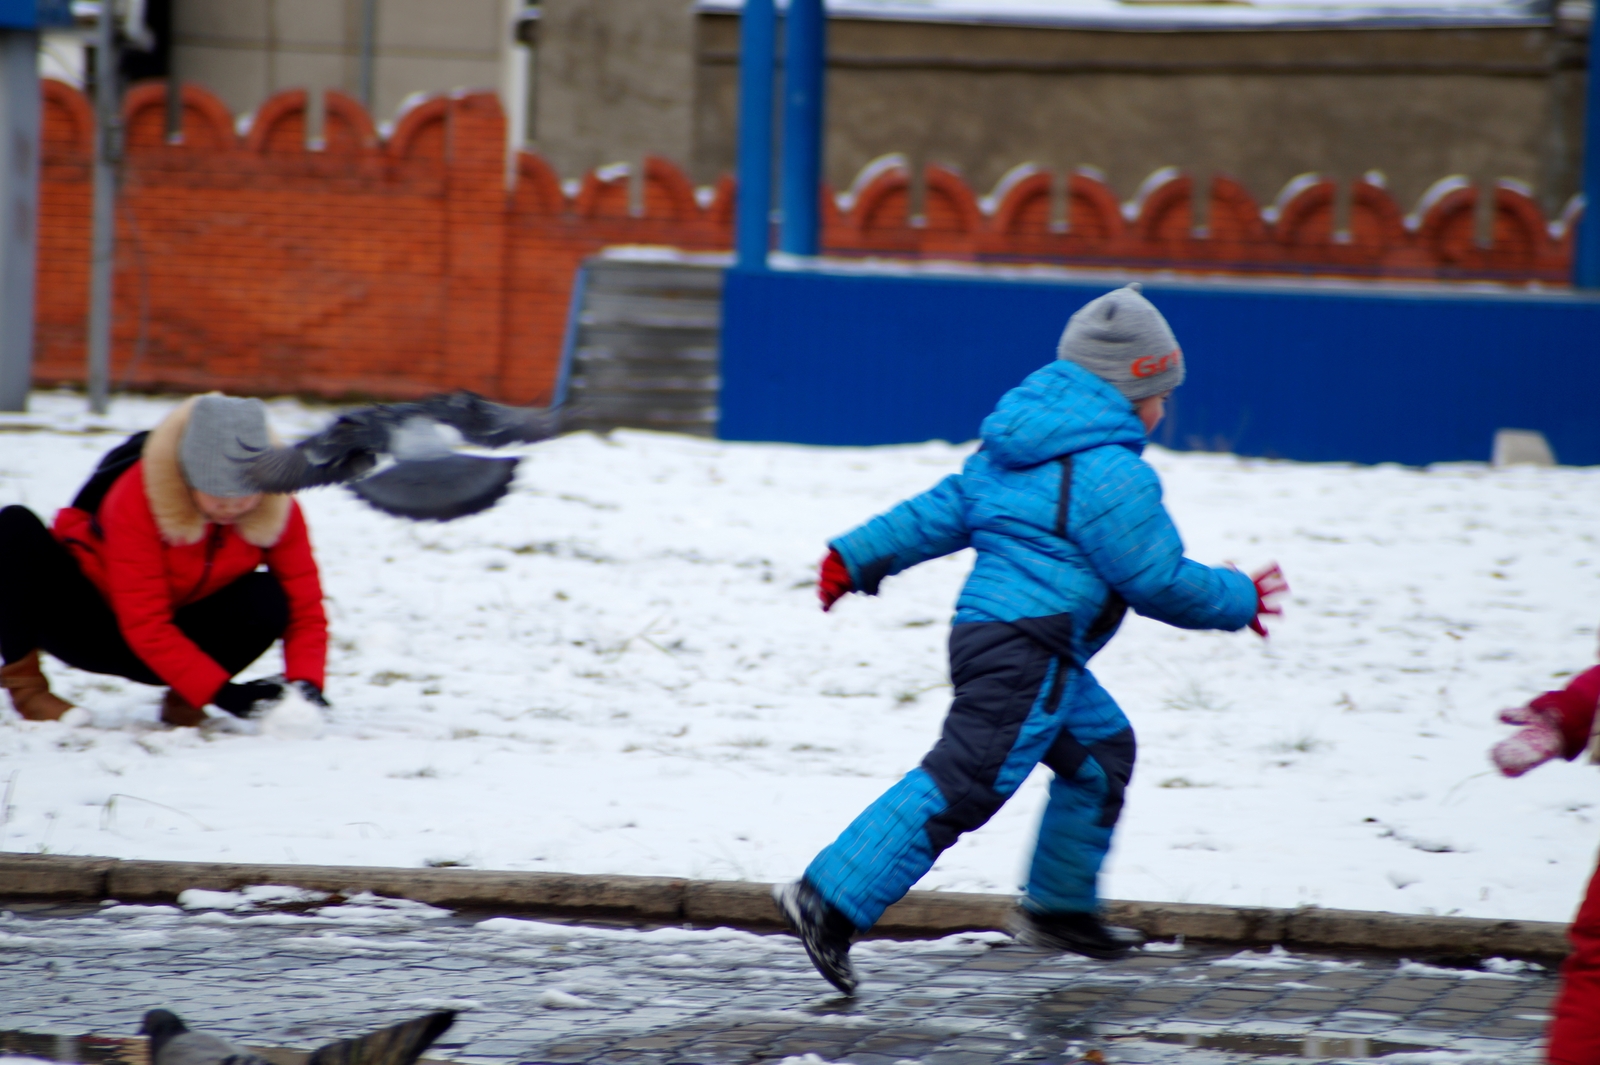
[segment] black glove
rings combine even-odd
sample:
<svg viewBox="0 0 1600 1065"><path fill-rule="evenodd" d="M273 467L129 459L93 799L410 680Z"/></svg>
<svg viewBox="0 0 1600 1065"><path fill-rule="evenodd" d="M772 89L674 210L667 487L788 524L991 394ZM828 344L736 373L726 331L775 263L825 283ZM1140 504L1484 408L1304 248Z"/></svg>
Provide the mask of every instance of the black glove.
<svg viewBox="0 0 1600 1065"><path fill-rule="evenodd" d="M299 693L302 698L316 706L323 709L328 709L330 705L320 688L311 682L303 679L289 682L289 686Z"/></svg>
<svg viewBox="0 0 1600 1065"><path fill-rule="evenodd" d="M248 718L268 704L281 699L285 692L285 685L281 680L259 679L243 684L225 683L213 697L212 702L222 709L240 718Z"/></svg>

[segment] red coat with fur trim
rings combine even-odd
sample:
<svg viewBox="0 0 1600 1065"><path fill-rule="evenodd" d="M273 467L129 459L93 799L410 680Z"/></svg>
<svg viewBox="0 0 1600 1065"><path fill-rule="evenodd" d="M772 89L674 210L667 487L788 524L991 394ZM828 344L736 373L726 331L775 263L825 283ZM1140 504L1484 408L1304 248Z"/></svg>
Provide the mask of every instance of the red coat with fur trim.
<svg viewBox="0 0 1600 1065"><path fill-rule="evenodd" d="M111 605L129 648L191 705L205 706L229 677L226 671L184 635L173 622L174 611L210 595L264 564L284 588L289 608L289 623L284 635L285 676L324 686L327 630L320 579L302 512L290 496L266 495L258 507L232 526L209 523L194 506L178 465L178 446L190 407L185 403L152 432L145 444L142 459L119 478L102 501L97 518L71 507L59 511L52 530Z"/></svg>

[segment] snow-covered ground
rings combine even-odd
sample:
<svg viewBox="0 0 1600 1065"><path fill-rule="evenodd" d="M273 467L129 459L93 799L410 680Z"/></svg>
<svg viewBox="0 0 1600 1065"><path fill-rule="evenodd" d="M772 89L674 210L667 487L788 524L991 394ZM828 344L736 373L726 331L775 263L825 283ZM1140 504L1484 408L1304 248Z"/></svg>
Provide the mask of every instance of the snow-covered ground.
<svg viewBox="0 0 1600 1065"><path fill-rule="evenodd" d="M580 434L528 449L514 493L490 513L448 525L409 525L376 513L338 489L303 495L324 571L334 640L328 694L336 706L320 739L273 738L237 724L171 732L154 725L158 690L47 665L59 691L88 709L92 725L26 724L0 710L0 849L172 859L479 867L760 879L791 878L864 805L918 761L936 736L948 695L943 641L969 554L930 563L821 614L811 584L825 540L958 468L969 448L942 444L861 449L736 444L622 431L609 440ZM1135 617L1092 667L1133 718L1143 750L1104 890L1109 897L1567 920L1594 861L1600 782L1590 766L1558 764L1509 782L1490 771L1484 749L1508 731L1492 715L1593 662L1600 603L1600 470L1310 465L1151 451L1192 556L1209 562L1282 563L1295 591L1269 643L1248 634L1186 633ZM29 415L0 417L0 504L22 502L47 515L66 502L115 434L154 423L167 401L120 399L106 423L83 418L80 397L42 394ZM1042 769L992 822L947 852L922 887L1003 892L1017 884L1043 798ZM284 402L272 409L286 436L314 428L327 414ZM275 652L253 672L276 672Z"/></svg>

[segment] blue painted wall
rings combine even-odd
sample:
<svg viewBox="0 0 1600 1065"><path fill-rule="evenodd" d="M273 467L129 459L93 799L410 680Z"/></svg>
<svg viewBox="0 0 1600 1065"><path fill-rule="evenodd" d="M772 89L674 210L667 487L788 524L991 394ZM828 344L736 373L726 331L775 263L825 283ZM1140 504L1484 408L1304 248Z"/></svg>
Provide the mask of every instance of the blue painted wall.
<svg viewBox="0 0 1600 1065"><path fill-rule="evenodd" d="M1497 427L1543 430L1562 464L1600 465L1600 296L1480 293L1233 284L1146 284L1144 293L1168 316L1188 359L1189 373L1155 439L1168 446L1317 461L1425 463L1487 459ZM722 438L852 446L971 438L1000 395L1050 359L1069 314L1112 284L777 271L762 274L729 271L724 287Z"/></svg>
<svg viewBox="0 0 1600 1065"><path fill-rule="evenodd" d="M73 17L70 8L70 0L0 0L0 29L30 29L53 27L66 27L73 25Z"/></svg>

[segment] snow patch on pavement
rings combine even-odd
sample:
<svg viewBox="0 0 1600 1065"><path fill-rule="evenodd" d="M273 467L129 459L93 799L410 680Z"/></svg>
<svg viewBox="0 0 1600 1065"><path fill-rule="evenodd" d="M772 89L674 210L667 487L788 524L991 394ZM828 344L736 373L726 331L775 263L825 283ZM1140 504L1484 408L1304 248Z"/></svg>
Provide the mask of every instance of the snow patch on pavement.
<svg viewBox="0 0 1600 1065"><path fill-rule="evenodd" d="M541 991L534 999L535 1004L546 1008L559 1009L594 1009L599 1008L594 1003L575 995L554 988Z"/></svg>

